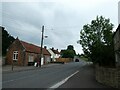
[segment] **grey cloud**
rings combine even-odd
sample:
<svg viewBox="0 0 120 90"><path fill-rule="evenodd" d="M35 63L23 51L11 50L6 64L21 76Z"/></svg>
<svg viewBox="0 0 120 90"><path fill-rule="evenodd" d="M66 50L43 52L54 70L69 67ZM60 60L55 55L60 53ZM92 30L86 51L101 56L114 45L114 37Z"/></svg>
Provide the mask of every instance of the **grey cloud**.
<svg viewBox="0 0 120 90"><path fill-rule="evenodd" d="M67 2L69 3L50 2L45 2L27 3L23 2L21 3L17 2L13 3L14 2L3 3L2 8L2 21L3 19L2 25L5 26L9 33L10 32L13 36L17 37L17 36L22 40L24 40L35 44L40 45L41 35L41 29L42 25L45 25L45 35L49 36L48 37L47 39L44 39L44 46L45 44L48 48L53 47L60 49L63 49L67 47L67 45L71 44L74 45L76 51L80 53L82 53L82 49L81 46L76 43L79 38L79 33L82 28L83 25L89 23L93 19L95 19L96 15L101 15L101 14L106 17L110 17L110 18L115 25L117 24L117 9L116 11L117 5L117 0L114 4L114 0L110 0L108 5L106 2L101 4L101 3L96 6L91 6L91 4L90 3L88 7L87 5L89 4L83 5L80 2L79 4L74 2L75 3ZM114 13L111 12L115 11L114 12Z"/></svg>
<svg viewBox="0 0 120 90"><path fill-rule="evenodd" d="M25 6L24 3L10 3L6 4L8 3L3 3L3 14L7 16L5 18L8 17L12 20L15 21L16 21L17 24L19 24L18 21L25 22L23 23L28 23L32 25L34 25L39 28L40 28L40 26L43 22L44 24L44 20L42 15L38 12L34 10L29 7L27 7L27 3ZM3 19L4 21L4 16L3 15Z"/></svg>

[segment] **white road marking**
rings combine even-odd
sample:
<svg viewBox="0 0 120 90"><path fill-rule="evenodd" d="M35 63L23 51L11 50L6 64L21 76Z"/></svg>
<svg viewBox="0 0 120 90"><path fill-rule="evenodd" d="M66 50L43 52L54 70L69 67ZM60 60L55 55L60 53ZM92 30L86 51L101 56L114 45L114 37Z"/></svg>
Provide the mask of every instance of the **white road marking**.
<svg viewBox="0 0 120 90"><path fill-rule="evenodd" d="M78 73L80 71L76 71L76 72L72 74L63 80L54 85L48 88L50 89L54 88L52 89L57 88L63 84L70 78L74 75Z"/></svg>

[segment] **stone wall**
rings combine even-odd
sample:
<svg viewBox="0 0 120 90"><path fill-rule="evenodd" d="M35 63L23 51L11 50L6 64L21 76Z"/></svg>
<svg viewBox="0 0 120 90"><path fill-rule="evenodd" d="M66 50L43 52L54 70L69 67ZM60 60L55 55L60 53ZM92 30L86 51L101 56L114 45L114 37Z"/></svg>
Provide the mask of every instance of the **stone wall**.
<svg viewBox="0 0 120 90"><path fill-rule="evenodd" d="M117 88L120 88L120 69L116 68L111 68L99 67L97 64L95 67L96 77L96 79L98 82L103 84L109 86Z"/></svg>

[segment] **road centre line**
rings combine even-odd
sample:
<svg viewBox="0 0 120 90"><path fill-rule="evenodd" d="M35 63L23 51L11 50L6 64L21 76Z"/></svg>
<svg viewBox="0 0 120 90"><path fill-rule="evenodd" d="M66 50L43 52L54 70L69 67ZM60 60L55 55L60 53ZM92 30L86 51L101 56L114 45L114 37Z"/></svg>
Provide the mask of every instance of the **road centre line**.
<svg viewBox="0 0 120 90"><path fill-rule="evenodd" d="M79 72L80 71L76 71L76 72L72 74L66 78L54 85L48 88L48 89L52 89L53 87L53 89L57 88L63 84L70 78Z"/></svg>

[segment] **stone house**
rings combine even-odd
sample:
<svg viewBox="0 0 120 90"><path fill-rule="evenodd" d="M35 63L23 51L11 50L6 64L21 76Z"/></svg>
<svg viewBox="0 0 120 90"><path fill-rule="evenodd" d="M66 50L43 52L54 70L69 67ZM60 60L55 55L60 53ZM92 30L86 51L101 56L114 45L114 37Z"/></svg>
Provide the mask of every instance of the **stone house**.
<svg viewBox="0 0 120 90"><path fill-rule="evenodd" d="M120 24L119 24L118 28L117 28L115 33L114 34L114 44L115 56L116 62L118 67L119 65L120 67Z"/></svg>
<svg viewBox="0 0 120 90"><path fill-rule="evenodd" d="M35 61L39 61L40 57L40 47L33 44L28 43L20 40L17 38L16 39L10 46L7 50L6 61L7 64L11 64L23 66L26 66L30 64L34 64ZM46 48L43 48L43 58L44 56L43 62L40 63L45 64L46 64L50 62L50 54Z"/></svg>

